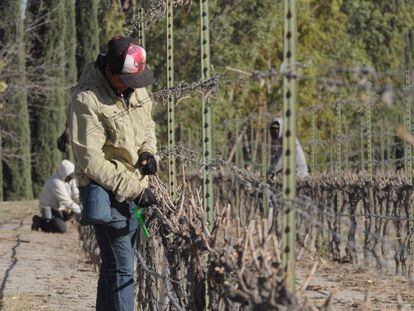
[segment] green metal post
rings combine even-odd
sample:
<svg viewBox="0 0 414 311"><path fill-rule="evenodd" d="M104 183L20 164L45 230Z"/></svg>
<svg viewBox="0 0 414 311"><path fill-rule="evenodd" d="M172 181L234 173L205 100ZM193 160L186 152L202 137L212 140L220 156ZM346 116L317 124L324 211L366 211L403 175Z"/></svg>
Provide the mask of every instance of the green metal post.
<svg viewBox="0 0 414 311"><path fill-rule="evenodd" d="M139 17L140 21L138 27L138 44L144 48L145 48L145 23L141 21L141 20L144 15L144 9L142 8L140 8L138 12Z"/></svg>
<svg viewBox="0 0 414 311"><path fill-rule="evenodd" d="M394 142L395 144L394 137L394 133L391 131L387 131L387 147L388 155L389 171L393 172L395 170L395 166Z"/></svg>
<svg viewBox="0 0 414 311"><path fill-rule="evenodd" d="M174 88L174 59L173 16L173 0L167 0L167 88ZM175 130L175 97L172 93L168 97L168 145L170 150L174 150L176 145ZM176 195L177 180L176 175L176 159L174 155L170 153L169 158L169 188L170 196L174 199Z"/></svg>
<svg viewBox="0 0 414 311"><path fill-rule="evenodd" d="M245 215L245 214L244 210L243 212L241 207L240 192L240 185L237 181L236 184L236 199L235 201L237 213L237 217L241 219L243 219L243 215ZM238 123L236 123L236 129L235 127L236 137L236 141L235 139L236 147L235 155L236 161L236 167L239 168L241 167L241 157L239 144L237 142L237 138L239 137L240 133L240 127Z"/></svg>
<svg viewBox="0 0 414 311"><path fill-rule="evenodd" d="M346 139L344 143L345 145L345 153L344 151L345 157L345 170L348 171L350 170L349 151L350 147L349 149L350 142L349 137L349 132L347 127L345 125L346 130L345 131Z"/></svg>
<svg viewBox="0 0 414 311"><path fill-rule="evenodd" d="M342 101L340 100L337 104L336 106L337 110L337 130L336 155L336 177L339 178L342 168Z"/></svg>
<svg viewBox="0 0 414 311"><path fill-rule="evenodd" d="M381 172L384 173L385 173L386 169L385 171L385 146L384 139L385 141L384 129L383 131L384 126L382 126L382 128L380 132L380 144L381 162Z"/></svg>
<svg viewBox="0 0 414 311"><path fill-rule="evenodd" d="M208 226L211 230L214 221L213 200L213 182L210 165L212 157L212 135L211 112L211 107L210 98L203 92L202 99L202 116L203 144L203 205L206 215ZM209 9L208 0L200 0L200 15L201 49L201 77L202 83L210 78L210 48ZM206 287L205 304L206 310L211 310L210 298L209 295L210 287L208 278L206 278Z"/></svg>
<svg viewBox="0 0 414 311"><path fill-rule="evenodd" d="M266 118L265 117L263 124L263 136L261 152L262 160L262 173L263 183L265 186L268 182L268 172L269 166L268 155L270 154L269 143L269 132L266 120ZM266 189L263 194L262 200L263 208L263 214L266 219L268 216L268 206L267 193L267 189ZM264 104L264 108L263 110L265 115L267 112L267 103L265 100Z"/></svg>
<svg viewBox="0 0 414 311"><path fill-rule="evenodd" d="M360 136L361 148L360 157L361 155L361 170L364 171L365 169L365 131L364 126L365 126L363 118L361 118Z"/></svg>
<svg viewBox="0 0 414 311"><path fill-rule="evenodd" d="M405 128L407 132L411 134L412 133L411 118L411 93L410 95L411 87L410 70L406 69L405 80L405 86L406 90L405 103L406 107L405 120ZM405 142L404 163L405 171L407 179L411 182L412 180L412 148L410 144L406 143Z"/></svg>
<svg viewBox="0 0 414 311"><path fill-rule="evenodd" d="M284 47L284 61L287 72L284 76L283 82L283 116L285 126L283 136L283 192L284 204L282 216L282 262L286 285L289 290L295 292L296 232L296 213L294 203L296 196L296 101L297 97L296 62L296 45L297 35L296 12L296 0L285 0Z"/></svg>
<svg viewBox="0 0 414 311"><path fill-rule="evenodd" d="M311 128L312 126L312 136L311 155L311 162L312 172L316 172L316 110L312 108Z"/></svg>
<svg viewBox="0 0 414 311"><path fill-rule="evenodd" d="M202 107L203 147L203 166L204 164L203 173L203 202L204 208L207 214L207 221L210 228L212 227L213 221L213 183L210 165L209 167L212 157L212 135L211 112L211 107L210 100L207 95L203 94L202 97ZM210 78L210 50L209 17L209 7L208 0L200 0L200 11L201 43L201 78L203 82Z"/></svg>
<svg viewBox="0 0 414 311"><path fill-rule="evenodd" d="M336 107L337 109L337 129L336 148L336 176L337 180L339 180L342 170L342 99L340 99L337 103ZM336 198L337 210L339 210L341 202L342 202L342 193L338 190Z"/></svg>
<svg viewBox="0 0 414 311"><path fill-rule="evenodd" d="M333 131L331 128L330 135L329 153L329 160L328 162L329 164L328 168L330 172L334 172L335 163L334 162L334 135Z"/></svg>
<svg viewBox="0 0 414 311"><path fill-rule="evenodd" d="M368 173L370 180L371 181L372 181L373 175L373 162L372 141L372 109L371 105L372 99L372 95L371 84L368 89L367 113L367 150L368 156L367 154L368 166Z"/></svg>

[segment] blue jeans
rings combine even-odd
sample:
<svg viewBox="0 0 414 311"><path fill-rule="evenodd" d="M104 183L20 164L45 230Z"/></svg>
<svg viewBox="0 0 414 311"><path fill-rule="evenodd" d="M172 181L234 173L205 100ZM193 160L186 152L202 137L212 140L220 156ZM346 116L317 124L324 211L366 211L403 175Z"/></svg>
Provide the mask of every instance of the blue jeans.
<svg viewBox="0 0 414 311"><path fill-rule="evenodd" d="M102 260L98 282L96 306L97 311L134 311L134 249L138 226L137 221L132 212L132 208L129 203L125 202L120 203L115 200L113 194L109 193L110 198L112 219L109 223L105 224L94 225L95 234L98 245L100 249L100 255Z"/></svg>

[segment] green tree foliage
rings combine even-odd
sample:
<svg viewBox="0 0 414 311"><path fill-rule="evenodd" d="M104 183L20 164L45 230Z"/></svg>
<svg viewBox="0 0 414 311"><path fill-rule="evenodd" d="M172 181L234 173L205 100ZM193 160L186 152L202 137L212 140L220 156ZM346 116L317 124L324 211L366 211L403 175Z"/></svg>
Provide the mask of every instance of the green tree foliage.
<svg viewBox="0 0 414 311"><path fill-rule="evenodd" d="M327 142L336 135L336 111L333 103L340 97L362 103L367 100L367 93L356 87L363 77L353 74L341 73L341 68L355 68L372 65L378 71L401 69L404 64L403 56L404 49L411 51L404 42L409 29L414 29L413 4L407 1L302 0L298 3L298 62L300 66L300 74L308 78L299 83L298 122L298 135L305 145L306 153L310 154L312 108L320 105L325 108L317 112L317 139ZM247 72L255 70L280 69L283 61L283 1L257 0L234 0L230 1L210 1L212 73L225 72L224 80L238 77L229 67L240 69ZM213 108L214 130L214 143L216 155L227 154L237 133L243 126L247 126L247 141L264 141L264 134L271 117L282 110L281 79L241 83L222 83ZM200 78L199 6L193 2L191 8L186 7L175 9L175 55L176 81L194 81ZM180 101L177 108L177 120L179 140L201 148L201 101L197 95ZM146 31L148 58L158 80L155 89L165 87L166 75L166 53L165 20L161 20ZM359 135L359 125L366 122L363 109L360 105L347 107L344 112L345 129L356 131L351 135ZM158 128L162 146L166 144L166 114L164 106L159 106L155 115L162 126ZM380 125L388 110L377 104L374 115ZM351 82L349 87L339 88L326 83L328 79ZM254 160L248 153L254 154L260 144L256 143L245 151L245 160ZM402 81L392 76L392 81L382 80L377 83L392 83L398 87ZM319 152L321 156L320 161L326 161L326 146L321 146ZM257 119L258 114L264 117Z"/></svg>
<svg viewBox="0 0 414 311"><path fill-rule="evenodd" d="M95 61L99 51L99 34L98 11L99 4L98 0L85 1L79 0L76 3L76 21L77 41L78 45L77 50L77 62L78 76L80 76L88 63Z"/></svg>
<svg viewBox="0 0 414 311"><path fill-rule="evenodd" d="M65 32L66 28L65 5L64 1L44 0L30 0L27 4L26 20L29 24L39 16L47 16L46 22L39 24L29 35L29 52L30 56L29 65L33 71L31 79L39 84L29 95L30 104L32 137L32 154L33 158L32 173L34 196L38 195L45 180L54 172L63 157L56 146L57 138L64 128L65 122L65 88L66 82L65 71L66 67L65 54Z"/></svg>
<svg viewBox="0 0 414 311"><path fill-rule="evenodd" d="M21 11L21 0L5 0L0 2L0 14L2 17L0 24L0 49L3 49L5 66L7 66L6 81L8 87L5 91L4 96L4 113L9 116L6 122L2 122L2 130L4 134L2 142L3 153L6 157L1 159L3 164L3 176L4 198L6 200L26 199L32 197L31 169L30 148L30 130L26 86L26 75L25 56L23 34L23 23Z"/></svg>
<svg viewBox="0 0 414 311"><path fill-rule="evenodd" d="M65 19L66 17L65 26L65 62L66 60L65 69L65 79L64 83L65 93L65 103L66 115L68 112L68 108L70 103L71 95L71 88L76 84L77 80L76 50L77 43L76 36L76 28L75 9L75 5L73 0L65 0ZM72 154L69 150L63 157L73 160Z"/></svg>
<svg viewBox="0 0 414 311"><path fill-rule="evenodd" d="M413 28L413 23L414 15L412 2L399 0L393 1L386 0L374 1L365 0L361 1L355 1L349 0L343 2L343 11L349 16L348 31L356 40L360 40L370 58L372 64L379 70L387 70L399 68L401 64L401 58L405 44L404 43L406 33Z"/></svg>
<svg viewBox="0 0 414 311"><path fill-rule="evenodd" d="M100 39L101 51L106 52L106 44L113 36L118 35L122 35L124 32L125 16L123 12L122 7L119 0L114 0L110 1L106 0L101 1L100 12Z"/></svg>
<svg viewBox="0 0 414 311"><path fill-rule="evenodd" d="M76 84L77 78L76 55L76 28L75 9L73 0L65 0L65 15L66 19L65 26L65 57L66 61L65 72L65 78L68 84L68 88Z"/></svg>

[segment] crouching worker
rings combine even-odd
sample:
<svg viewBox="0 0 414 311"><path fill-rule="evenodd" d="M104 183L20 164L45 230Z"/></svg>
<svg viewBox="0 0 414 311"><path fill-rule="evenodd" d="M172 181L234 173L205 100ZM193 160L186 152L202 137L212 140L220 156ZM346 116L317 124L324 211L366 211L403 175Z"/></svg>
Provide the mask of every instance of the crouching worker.
<svg viewBox="0 0 414 311"><path fill-rule="evenodd" d="M83 210L80 223L93 225L97 242L100 249L101 262L97 291L96 310L101 310L134 311L134 246L137 234L138 224L132 210L135 204L144 209L156 203L156 198L148 187L147 176L157 173L157 163L154 156L156 151L155 126L151 116L152 102L145 88L153 82L153 77L146 65L146 51L131 38L123 37L115 37L109 41L107 54L98 56L95 62L87 66L74 90L69 116L69 125L76 168L76 177L78 181Z"/></svg>
<svg viewBox="0 0 414 311"><path fill-rule="evenodd" d="M283 159L283 150L282 152L283 144L283 119L280 117L275 117L272 121L270 126L271 146L271 163L269 173L269 177L272 179L279 173L282 171ZM305 177L309 176L308 168L304 152L300 143L296 137L296 172L298 177Z"/></svg>
<svg viewBox="0 0 414 311"><path fill-rule="evenodd" d="M79 193L74 176L74 164L67 160L63 160L59 168L44 184L39 200L39 206L41 217L37 215L33 216L32 230L40 230L46 232L66 233L67 229L67 225L66 222L74 216L81 213L81 209L79 203Z"/></svg>

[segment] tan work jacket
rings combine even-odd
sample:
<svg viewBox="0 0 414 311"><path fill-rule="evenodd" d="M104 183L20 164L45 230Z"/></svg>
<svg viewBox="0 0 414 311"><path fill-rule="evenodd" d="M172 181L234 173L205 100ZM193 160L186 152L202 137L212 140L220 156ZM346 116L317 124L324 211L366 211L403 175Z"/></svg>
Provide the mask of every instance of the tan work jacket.
<svg viewBox="0 0 414 311"><path fill-rule="evenodd" d="M81 77L79 83L74 89L70 108L69 125L72 141L72 149L74 154L76 170L75 171L79 186L85 186L92 180L114 193L116 200L120 202L137 197L148 184L147 178L141 175L140 171L135 167L140 153L147 151L155 155L156 150L155 125L151 116L152 102L145 88L135 90L131 95L128 107L122 99L117 97L109 83L95 63L91 63Z"/></svg>

